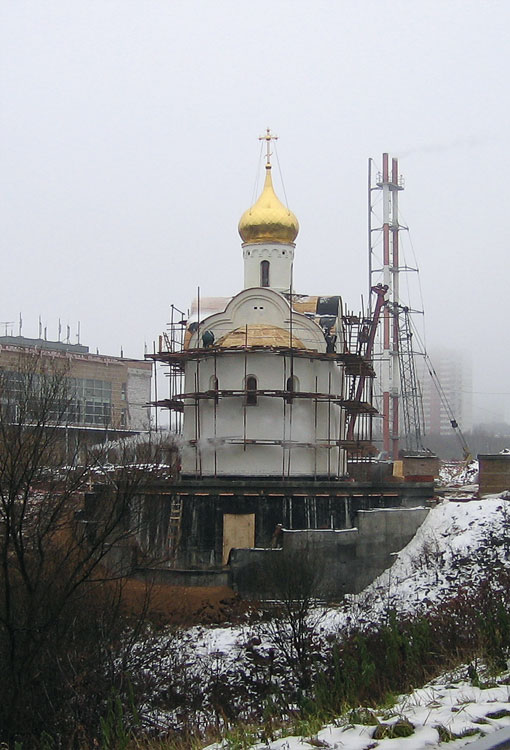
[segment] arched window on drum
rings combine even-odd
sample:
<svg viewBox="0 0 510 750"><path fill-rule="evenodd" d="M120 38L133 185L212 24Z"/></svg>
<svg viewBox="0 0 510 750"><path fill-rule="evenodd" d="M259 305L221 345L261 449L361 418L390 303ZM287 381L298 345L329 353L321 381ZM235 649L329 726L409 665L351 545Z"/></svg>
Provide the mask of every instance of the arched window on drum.
<svg viewBox="0 0 510 750"><path fill-rule="evenodd" d="M260 287L270 287L270 264L268 260L263 260L260 264Z"/></svg>
<svg viewBox="0 0 510 750"><path fill-rule="evenodd" d="M253 406L257 405L258 401L257 389L258 389L257 379L254 375L250 375L246 377L245 386L245 405L249 406Z"/></svg>
<svg viewBox="0 0 510 750"><path fill-rule="evenodd" d="M299 389L299 385L298 380L296 376L289 376L286 381L286 389L285 387L286 392L285 401L290 404L293 402L294 395Z"/></svg>

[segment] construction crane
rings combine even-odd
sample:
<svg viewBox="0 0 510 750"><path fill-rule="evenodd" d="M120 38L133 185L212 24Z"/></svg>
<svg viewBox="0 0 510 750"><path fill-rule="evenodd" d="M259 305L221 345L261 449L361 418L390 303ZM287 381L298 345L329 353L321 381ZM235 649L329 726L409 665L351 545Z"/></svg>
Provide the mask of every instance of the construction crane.
<svg viewBox="0 0 510 750"><path fill-rule="evenodd" d="M420 387L415 368L415 353L413 349L413 333L411 321L411 310L407 307L396 304L393 315L398 315L399 347L399 359L402 413L407 451L415 453L431 452L423 446L424 424L423 406ZM450 423L463 452L464 460L468 463L472 457L470 449L459 425L437 374L428 355L424 350L422 354L428 371Z"/></svg>
<svg viewBox="0 0 510 750"><path fill-rule="evenodd" d="M398 319L398 355L400 375L401 403L406 449L409 453L428 453L422 442L424 419L422 397L415 366L415 354L413 350L413 334L411 329L410 312L408 306L394 305L393 313Z"/></svg>
<svg viewBox="0 0 510 750"><path fill-rule="evenodd" d="M382 154L382 170L374 176L372 158L368 162L368 264L369 290L374 291L374 280L381 277L388 294L378 311L382 320L380 377L383 451L394 458L398 457L400 432L403 436L406 450L413 453L429 452L423 447L424 427L423 408L420 387L415 368L415 353L413 349L413 331L409 308L401 306L399 294L400 284L399 278L402 271L419 271L402 262L399 236L401 229L409 229L399 222L399 195L404 188L404 181L399 172L398 158L391 158L387 152ZM466 460L471 456L468 446L430 360L424 354L427 367L450 423L461 445ZM382 214L377 226L372 226L375 211L373 195L380 190ZM375 253L378 246L373 239L374 232L380 235L382 254ZM349 423L349 437L353 436L355 417ZM358 380L358 388L364 385Z"/></svg>
<svg viewBox="0 0 510 750"><path fill-rule="evenodd" d="M372 287L370 291L377 295L377 299L373 315L369 323L369 327L364 336L358 342L358 353L361 354L363 344L366 343L364 356L367 360L371 360L377 330L382 309L386 303L385 296L388 289L387 285L378 284ZM357 402L361 401L366 379L366 374L360 374L354 391L354 381L353 384L353 391L350 396ZM354 431L357 415L356 411L350 415L347 433L347 440L354 440Z"/></svg>
<svg viewBox="0 0 510 750"><path fill-rule="evenodd" d="M459 425L436 372L429 357L425 352L424 358L427 369L434 385L440 398L441 403L446 413L453 431L457 438L462 449L465 462L468 463L472 460L472 453Z"/></svg>

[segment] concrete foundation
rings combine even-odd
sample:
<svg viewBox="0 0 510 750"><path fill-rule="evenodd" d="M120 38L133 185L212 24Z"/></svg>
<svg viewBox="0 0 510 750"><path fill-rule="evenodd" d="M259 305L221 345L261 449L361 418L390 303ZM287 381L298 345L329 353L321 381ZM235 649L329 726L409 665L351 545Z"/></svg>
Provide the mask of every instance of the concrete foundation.
<svg viewBox="0 0 510 750"><path fill-rule="evenodd" d="M324 598L338 598L349 592L360 591L392 562L391 554L401 549L411 539L427 512L424 508L434 495L434 483L374 482L254 479L231 478L227 480L206 480L154 481L142 488L132 502L130 519L126 519L127 536L121 545L114 545L108 557L108 564L127 576L137 572L154 580L175 585L223 585L227 579L245 598L271 596L267 571L283 554L300 562L310 558L315 567L321 567L321 585ZM92 529L95 514L110 501L109 487L100 487L86 496L85 521Z"/></svg>
<svg viewBox="0 0 510 750"><path fill-rule="evenodd" d="M143 568L141 569L135 569L134 576L136 579L155 584L163 584L173 586L191 587L195 586L200 587L208 587L231 586L229 570L185 570L158 568Z"/></svg>
<svg viewBox="0 0 510 750"><path fill-rule="evenodd" d="M274 536L279 526L289 530L335 530L359 527L359 512L376 509L424 506L434 495L433 483L410 483L400 482L379 484L370 482L297 480L285 481L271 479L255 480L183 480L173 483L155 483L138 496L134 510L132 526L140 549L140 556L168 562L166 566L181 569L218 569L227 562L230 548L269 548L274 546ZM171 518L178 506L178 533L174 533ZM247 522L250 526L251 533L245 527ZM230 540L226 546L226 535Z"/></svg>
<svg viewBox="0 0 510 750"><path fill-rule="evenodd" d="M279 595L272 571L277 571L282 557L289 557L295 566L303 566L303 578L306 578L307 568L314 567L316 576L316 593L324 599L339 600L347 593L358 593L393 563L394 554L407 545L425 519L429 511L425 508L401 509L359 511L357 528L340 530L309 530L295 531L283 530L281 549L234 549L230 555L231 585L245 598L273 598Z"/></svg>

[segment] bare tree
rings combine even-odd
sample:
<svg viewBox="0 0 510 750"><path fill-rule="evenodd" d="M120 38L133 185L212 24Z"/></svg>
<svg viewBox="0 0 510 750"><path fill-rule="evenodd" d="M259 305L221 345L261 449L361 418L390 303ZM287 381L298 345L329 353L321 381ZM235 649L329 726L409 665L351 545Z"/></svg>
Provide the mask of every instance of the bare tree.
<svg viewBox="0 0 510 750"><path fill-rule="evenodd" d="M111 546L131 532L129 516L130 504L145 479L144 471L122 468L106 471L101 450L95 450L93 455L76 444L70 457L66 435L73 417L74 399L67 372L44 370L38 358L22 362L15 372L3 373L0 379L0 664L2 676L0 683L0 739L12 745L18 737L29 737L33 747L43 727L52 727L52 719L61 713L62 700L74 700L81 667L97 649L97 637L108 628L113 638L112 616L118 609L118 592L104 582L112 573L106 573L105 558ZM108 486L108 501L104 503L91 524L81 518L85 494L95 478ZM85 649L76 647L78 642L88 644ZM64 734L70 727L60 727Z"/></svg>
<svg viewBox="0 0 510 750"><path fill-rule="evenodd" d="M323 616L323 610L318 607L321 596L321 586L324 575L322 561L308 549L299 554L282 552L272 559L265 572L270 588L273 592L274 599L269 606L269 617L262 627L271 643L282 657L288 671L293 675L299 690L306 691L311 687L314 671L317 665L320 648L319 624Z"/></svg>

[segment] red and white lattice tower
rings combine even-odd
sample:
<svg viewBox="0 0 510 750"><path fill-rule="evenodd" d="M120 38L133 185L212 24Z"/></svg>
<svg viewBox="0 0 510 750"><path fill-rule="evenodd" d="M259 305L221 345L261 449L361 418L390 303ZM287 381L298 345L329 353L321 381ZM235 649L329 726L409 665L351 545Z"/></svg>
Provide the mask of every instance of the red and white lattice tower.
<svg viewBox="0 0 510 750"><path fill-rule="evenodd" d="M382 172L378 173L375 186L372 186L371 159L369 163L369 236L370 240L369 267L370 286L374 284L376 274L380 277L382 272L382 283L388 287L387 302L383 309L382 317L380 375L382 426L382 436L383 450L390 458L397 459L399 452L399 408L400 386L399 359L399 318L398 314L399 292L399 243L398 194L403 188L403 181L398 172L398 159L389 157L385 152L383 158ZM372 205L372 190L380 190L382 194L382 226L372 230L371 224L373 212ZM382 233L382 267L373 269L373 250L372 235L374 231Z"/></svg>

